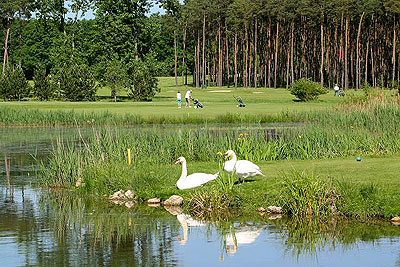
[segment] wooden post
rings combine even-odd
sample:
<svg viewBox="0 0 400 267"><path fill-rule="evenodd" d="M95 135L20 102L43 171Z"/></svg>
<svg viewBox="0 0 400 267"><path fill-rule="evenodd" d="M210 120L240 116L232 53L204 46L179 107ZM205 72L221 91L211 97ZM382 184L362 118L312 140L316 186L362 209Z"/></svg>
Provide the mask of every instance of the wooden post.
<svg viewBox="0 0 400 267"><path fill-rule="evenodd" d="M129 149L127 149L127 155L128 161L128 165L131 165L131 150Z"/></svg>

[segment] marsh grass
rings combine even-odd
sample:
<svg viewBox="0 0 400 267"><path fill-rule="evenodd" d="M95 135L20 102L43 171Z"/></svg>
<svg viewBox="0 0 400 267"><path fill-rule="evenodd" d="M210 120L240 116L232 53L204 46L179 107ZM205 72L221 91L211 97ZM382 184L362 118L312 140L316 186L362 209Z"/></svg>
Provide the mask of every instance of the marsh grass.
<svg viewBox="0 0 400 267"><path fill-rule="evenodd" d="M194 124L217 123L263 123L286 122L296 122L301 120L301 114L296 112L282 112L274 114L250 114L228 113L223 114L212 117L207 117L200 115L189 115L189 113L175 116L161 114L145 116L138 114L132 114L128 113L122 114L116 114L108 111L96 112L76 112L73 110L55 110L45 111L36 109L5 107L0 107L0 126L47 126L84 125L141 125L154 124L158 125L169 124Z"/></svg>
<svg viewBox="0 0 400 267"><path fill-rule="evenodd" d="M282 197L282 201L285 212L293 216L300 217L314 216L318 217L337 214L336 202L341 197L331 180L323 179L316 176L312 173L301 172L293 170L291 174L284 174Z"/></svg>
<svg viewBox="0 0 400 267"><path fill-rule="evenodd" d="M235 185L236 177L232 174L228 174L224 172L222 167L220 164L219 174L218 178L214 181L211 186L205 187L201 189L189 194L189 200L186 206L193 213L198 217L208 219L218 217L218 215L225 215L229 209L238 209L241 205L241 201L240 194L238 194L238 189Z"/></svg>

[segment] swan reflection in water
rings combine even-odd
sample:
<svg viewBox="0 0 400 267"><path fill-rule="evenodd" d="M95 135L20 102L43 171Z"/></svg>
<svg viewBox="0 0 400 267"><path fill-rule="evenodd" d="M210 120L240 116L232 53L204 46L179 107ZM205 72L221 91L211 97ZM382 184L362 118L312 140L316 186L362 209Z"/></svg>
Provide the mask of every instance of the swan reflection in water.
<svg viewBox="0 0 400 267"><path fill-rule="evenodd" d="M231 226L233 227L233 228L231 232L225 235L226 249L226 251L230 254L235 254L237 251L239 246L246 245L253 243L261 233L262 229L263 230L262 226L251 225L245 224L247 225L240 225L236 227Z"/></svg>
<svg viewBox="0 0 400 267"><path fill-rule="evenodd" d="M178 242L182 245L185 245L188 239L188 236L189 228L194 227L201 227L206 226L206 223L202 221L198 220L192 218L191 215L182 213L182 209L179 207L168 206L164 206L165 209L171 214L178 217L177 218L177 219L181 225L183 230L183 238L177 237Z"/></svg>

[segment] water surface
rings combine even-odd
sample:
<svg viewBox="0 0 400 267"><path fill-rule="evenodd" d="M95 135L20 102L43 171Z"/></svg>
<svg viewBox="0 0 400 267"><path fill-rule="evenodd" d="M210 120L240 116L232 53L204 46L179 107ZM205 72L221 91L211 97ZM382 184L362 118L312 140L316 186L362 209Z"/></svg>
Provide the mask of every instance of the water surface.
<svg viewBox="0 0 400 267"><path fill-rule="evenodd" d="M250 265L254 266L400 266L400 227L394 226L387 222L374 220L369 222L341 220L298 222L286 218L276 219L256 214L251 218L242 217L238 215L219 221L206 221L192 216L179 209L154 208L137 205L131 209L89 196L81 198L68 192L42 190L36 186L38 178L35 171L38 167L37 159L44 161L51 151L52 144L59 137L65 139L76 138L80 136L74 127L66 128L0 128L0 257L2 266L38 265L61 266L103 265L128 266L241 266ZM12 203L5 178L4 155L11 159L11 183L14 188L14 198ZM81 129L81 135L91 132L90 128ZM247 129L237 126L238 131ZM176 129L162 128L167 131ZM133 131L141 130L136 127Z"/></svg>

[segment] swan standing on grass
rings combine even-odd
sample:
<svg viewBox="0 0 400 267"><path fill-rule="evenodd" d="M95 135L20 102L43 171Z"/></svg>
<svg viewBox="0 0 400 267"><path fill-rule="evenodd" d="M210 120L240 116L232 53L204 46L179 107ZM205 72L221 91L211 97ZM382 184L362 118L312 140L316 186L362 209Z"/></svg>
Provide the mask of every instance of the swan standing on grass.
<svg viewBox="0 0 400 267"><path fill-rule="evenodd" d="M187 175L187 171L186 160L184 157L180 157L176 160L175 164L181 163L182 165L182 171L181 176L177 182L177 187L182 190L184 189L188 189L197 187L202 185L210 181L214 180L218 177L219 171L215 174L198 173L194 173L188 176Z"/></svg>
<svg viewBox="0 0 400 267"><path fill-rule="evenodd" d="M231 159L224 162L223 166L225 171L229 173L235 172L236 176L241 180L258 175L265 176L257 165L247 160L237 160L236 153L232 150L228 150L225 154L225 159L227 159L231 156Z"/></svg>

